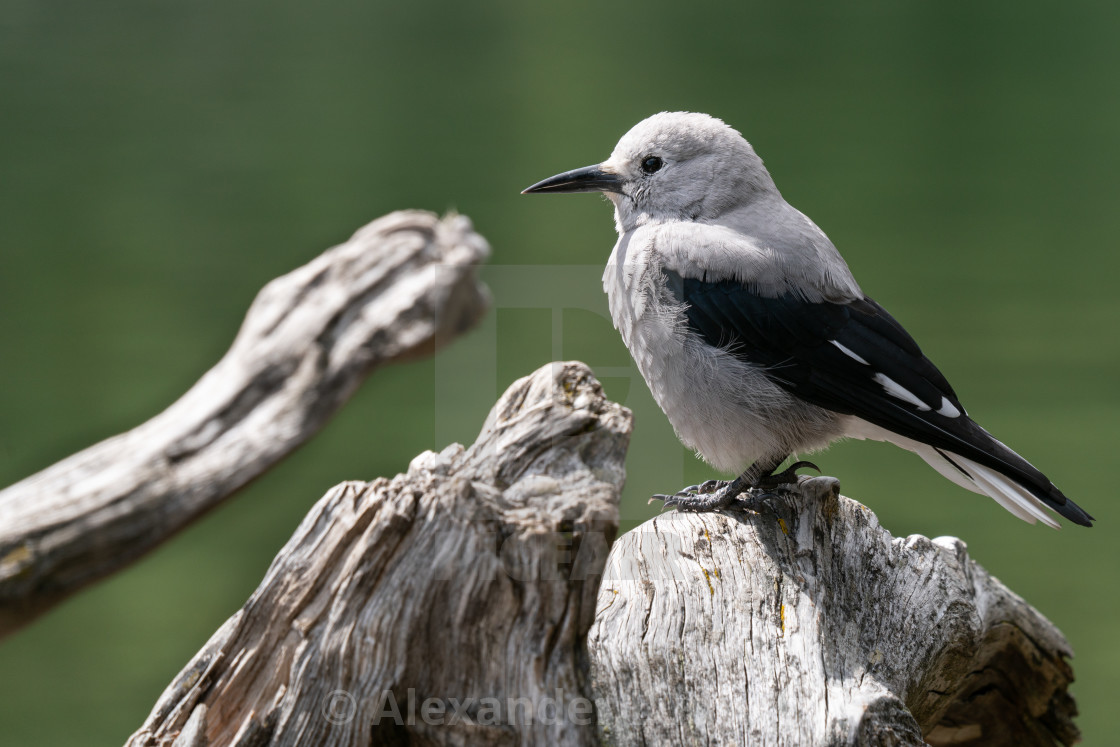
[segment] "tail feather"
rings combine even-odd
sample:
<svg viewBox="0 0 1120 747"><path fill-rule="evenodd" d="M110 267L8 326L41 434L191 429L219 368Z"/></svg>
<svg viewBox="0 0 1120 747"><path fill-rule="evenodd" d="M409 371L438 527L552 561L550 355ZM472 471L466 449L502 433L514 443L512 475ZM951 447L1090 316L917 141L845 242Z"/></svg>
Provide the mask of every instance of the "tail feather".
<svg viewBox="0 0 1120 747"><path fill-rule="evenodd" d="M1060 528L1059 523L1047 512L1046 508L1079 525L1092 526L1093 518L1065 495L1040 472L1014 452L971 421L971 443L963 442L971 456L965 457L954 451L914 440L863 421L853 419L846 435L890 442L919 455L931 466L948 479L973 492L991 497L1012 514L1032 524L1040 521L1053 528Z"/></svg>
<svg viewBox="0 0 1120 747"><path fill-rule="evenodd" d="M1019 455L975 423L970 423L977 432L970 446L979 450L972 460L973 464L979 462L1020 491L1026 492L1060 515L1079 525L1091 527L1093 518L1079 506L1067 497L1043 474Z"/></svg>
<svg viewBox="0 0 1120 747"><path fill-rule="evenodd" d="M1038 522L1059 530L1060 525L1046 510L1047 506L1069 520L1082 525L1091 526L1092 518L1069 499L1059 505L1050 504L1037 496L1027 487L1010 478L972 460L957 454L923 445L914 451L939 472L954 482L974 492L990 497L1015 516L1031 524Z"/></svg>
<svg viewBox="0 0 1120 747"><path fill-rule="evenodd" d="M1038 520L1055 529L1060 529L1060 524L1046 512L1044 503L1018 484L1004 477L995 471L969 460L952 455L963 462L962 467L973 476L973 480L987 494L1012 513L1031 524Z"/></svg>

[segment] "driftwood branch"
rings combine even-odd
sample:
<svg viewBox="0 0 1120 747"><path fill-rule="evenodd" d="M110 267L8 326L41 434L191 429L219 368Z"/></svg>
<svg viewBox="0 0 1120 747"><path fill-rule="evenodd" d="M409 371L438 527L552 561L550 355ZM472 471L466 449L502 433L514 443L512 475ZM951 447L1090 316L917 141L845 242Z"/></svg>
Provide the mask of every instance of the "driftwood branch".
<svg viewBox="0 0 1120 747"><path fill-rule="evenodd" d="M711 514L667 513L622 536L612 549L599 594L599 608L588 640L598 718L606 742L621 745L716 744L789 745L1069 745L1077 741L1076 708L1066 689L1072 678L1070 646L1051 623L972 561L958 538L891 537L866 507L839 495L833 478L812 478L782 498L756 499L749 510Z"/></svg>
<svg viewBox="0 0 1120 747"><path fill-rule="evenodd" d="M474 266L488 255L487 245L464 217L439 218L423 212L399 212L367 225L346 242L293 272L270 282L256 298L230 351L189 392L161 414L129 432L110 438L0 492L0 636L10 633L79 588L122 567L155 546L271 466L321 428L374 368L429 352L474 324L486 307L487 296L475 277Z"/></svg>
<svg viewBox="0 0 1120 747"><path fill-rule="evenodd" d="M553 364L514 384L493 409L475 444L466 450L457 445L416 457L406 474L367 483L344 483L331 490L309 513L242 610L229 620L167 689L129 745L353 745L378 744L531 745L592 745L597 739L587 680L586 633L592 622L599 578L618 524L618 500L631 421L629 411L606 400L597 381L581 363Z"/></svg>

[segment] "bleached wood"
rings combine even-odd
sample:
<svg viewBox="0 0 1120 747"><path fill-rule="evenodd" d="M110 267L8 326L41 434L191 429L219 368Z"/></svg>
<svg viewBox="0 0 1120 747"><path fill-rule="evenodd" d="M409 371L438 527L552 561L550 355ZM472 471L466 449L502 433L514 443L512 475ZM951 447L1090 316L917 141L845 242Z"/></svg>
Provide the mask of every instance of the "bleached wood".
<svg viewBox="0 0 1120 747"><path fill-rule="evenodd" d="M593 685L604 742L619 745L722 744L779 745L1068 745L1077 741L1076 708L1066 689L1072 680L1069 644L1050 622L969 558L964 544L956 538L891 537L867 508L840 495L834 478L803 478L798 489L784 496L757 500L746 510L704 514L666 513L621 536L612 548L599 595L599 608L589 636Z"/></svg>
<svg viewBox="0 0 1120 747"><path fill-rule="evenodd" d="M606 400L598 383L582 363L551 364L512 385L494 407L474 445L419 455L405 474L368 483L344 483L331 490L308 514L243 609L226 623L166 690L142 728L128 741L133 747L176 744L196 747L237 744L302 745L591 745L597 742L587 683L586 632L592 621L599 578L618 524L618 500L631 424L630 412ZM532 717L520 705L512 717L507 706L511 697L529 705ZM490 699L502 705L494 713L485 710ZM425 720L422 703L435 698Z"/></svg>
<svg viewBox="0 0 1120 747"><path fill-rule="evenodd" d="M487 245L465 217L410 211L391 214L362 228L350 240L262 288L230 350L195 386L165 411L131 431L103 441L0 492L0 636L8 634L81 587L116 570L146 552L261 473L315 433L353 393L366 375L380 366L427 353L472 326L487 307L487 294L475 277L475 266L489 254Z"/></svg>
<svg viewBox="0 0 1120 747"><path fill-rule="evenodd" d="M324 744L355 745L631 744L872 745L1070 745L1077 741L1069 645L1053 624L973 562L956 538L890 537L867 508L840 495L834 478L803 479L795 489L717 514L665 513L621 537L603 560L617 527L617 504L630 425L629 412L609 402L582 363L554 364L515 384L495 406L474 446L424 454L394 480L340 484L319 502L276 559L257 591L174 680L130 743L131 747ZM529 707L512 715L510 698ZM424 716L425 700L438 707Z"/></svg>

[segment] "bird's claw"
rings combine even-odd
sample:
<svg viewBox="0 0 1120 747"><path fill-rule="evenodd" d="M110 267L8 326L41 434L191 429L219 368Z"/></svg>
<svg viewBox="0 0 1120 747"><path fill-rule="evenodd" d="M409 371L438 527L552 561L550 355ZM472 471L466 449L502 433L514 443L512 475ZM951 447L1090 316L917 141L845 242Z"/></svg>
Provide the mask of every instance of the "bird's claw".
<svg viewBox="0 0 1120 747"><path fill-rule="evenodd" d="M675 508L680 511L711 511L723 508L735 502L743 488L739 487L733 488L731 482L720 480L708 480L701 484L689 486L672 495L656 494L650 498L649 503L659 499L665 508ZM797 469L810 468L820 472L819 466L807 461L798 461L791 465L784 471L763 477L754 482L749 489L751 494L758 496L764 495L796 485L798 481Z"/></svg>
<svg viewBox="0 0 1120 747"><path fill-rule="evenodd" d="M651 504L656 500L663 501L665 508L683 505L676 499L680 498L687 499L702 495L709 495L730 485L728 481L711 479L699 484L690 485L671 495L661 494L654 494L647 503Z"/></svg>
<svg viewBox="0 0 1120 747"><path fill-rule="evenodd" d="M650 498L649 503L658 500L662 501L665 508L672 508L685 511L710 511L725 507L733 501L734 495L729 493L731 482L722 480L708 480L701 484L689 486L672 495L656 494Z"/></svg>
<svg viewBox="0 0 1120 747"><path fill-rule="evenodd" d="M657 500L663 501L663 508L671 508L681 506L680 500L698 496L694 493L685 493L682 491L672 495L662 494L653 494L646 505L651 504Z"/></svg>
<svg viewBox="0 0 1120 747"><path fill-rule="evenodd" d="M692 485L682 489L675 494L676 496L687 497L694 495L701 495L713 493L727 486L730 481L711 479L697 485Z"/></svg>
<svg viewBox="0 0 1120 747"><path fill-rule="evenodd" d="M796 485L798 481L797 470L803 468L810 468L818 472L822 471L813 463L806 461L797 461L791 465L784 471L763 477L758 480L751 486L753 490L757 490L763 492L785 486Z"/></svg>

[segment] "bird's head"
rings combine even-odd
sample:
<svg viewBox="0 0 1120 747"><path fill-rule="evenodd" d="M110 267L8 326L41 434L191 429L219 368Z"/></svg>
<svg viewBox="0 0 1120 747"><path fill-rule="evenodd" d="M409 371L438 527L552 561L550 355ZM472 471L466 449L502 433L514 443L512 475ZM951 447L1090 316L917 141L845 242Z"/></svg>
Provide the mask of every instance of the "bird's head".
<svg viewBox="0 0 1120 747"><path fill-rule="evenodd" d="M603 192L614 203L620 231L626 231L644 223L679 220L714 220L725 213L767 195L776 194L776 189L760 158L740 134L720 120L705 114L684 112L663 112L644 119L623 136L608 160L596 165L561 173L525 189L523 193L578 192Z"/></svg>

